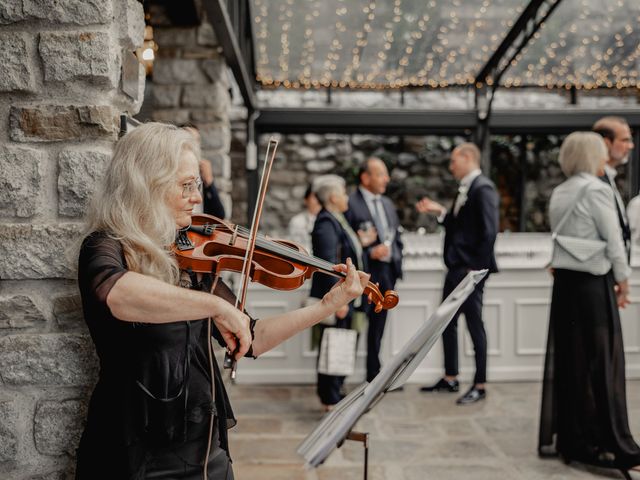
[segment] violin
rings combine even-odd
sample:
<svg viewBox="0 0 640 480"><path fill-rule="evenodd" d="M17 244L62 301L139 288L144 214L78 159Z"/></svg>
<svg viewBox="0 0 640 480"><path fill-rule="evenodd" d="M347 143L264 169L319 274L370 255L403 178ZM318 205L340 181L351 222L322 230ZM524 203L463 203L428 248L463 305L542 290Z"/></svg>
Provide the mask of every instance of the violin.
<svg viewBox="0 0 640 480"><path fill-rule="evenodd" d="M211 273L218 274L226 270L240 273L243 271L245 255L249 242L249 230L206 214L193 214L191 226L180 231L172 248L180 268L198 273ZM346 277L346 273L336 272L332 263L308 254L303 247L289 240L275 239L260 235L255 240L255 249L251 260L250 275L251 280L276 290L293 290L298 288L317 271L341 278ZM381 293L377 285L369 281L363 292L369 302L375 304L375 311L394 308L399 300L398 294L392 290Z"/></svg>

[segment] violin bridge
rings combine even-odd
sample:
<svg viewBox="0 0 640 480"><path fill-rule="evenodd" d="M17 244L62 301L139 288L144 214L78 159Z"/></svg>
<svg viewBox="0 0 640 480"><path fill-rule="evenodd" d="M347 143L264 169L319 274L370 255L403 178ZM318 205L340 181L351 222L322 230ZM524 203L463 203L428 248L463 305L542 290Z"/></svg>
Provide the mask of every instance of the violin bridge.
<svg viewBox="0 0 640 480"><path fill-rule="evenodd" d="M231 246L235 244L238 234L238 226L237 224L233 230L233 233L230 239L228 244Z"/></svg>

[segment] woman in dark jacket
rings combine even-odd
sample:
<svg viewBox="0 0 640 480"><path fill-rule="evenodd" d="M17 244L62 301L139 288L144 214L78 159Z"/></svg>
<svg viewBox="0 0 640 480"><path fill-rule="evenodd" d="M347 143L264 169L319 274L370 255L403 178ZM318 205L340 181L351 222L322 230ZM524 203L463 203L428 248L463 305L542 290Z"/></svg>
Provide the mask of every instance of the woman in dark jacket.
<svg viewBox="0 0 640 480"><path fill-rule="evenodd" d="M313 255L334 264L343 263L348 257L358 269L364 269L362 250L356 234L350 227L343 214L348 209L348 197L346 192L344 179L336 175L325 175L317 179L314 183L317 198L323 206L317 217L312 234ZM345 377L318 373L317 392L326 411L330 410L343 396L340 391ZM360 306L362 299L358 298L337 311L323 322L315 327L318 338L322 338L325 329L329 327L349 329L354 327L354 308ZM323 297L337 283L337 278L324 274L318 273L313 276L310 296L318 299Z"/></svg>

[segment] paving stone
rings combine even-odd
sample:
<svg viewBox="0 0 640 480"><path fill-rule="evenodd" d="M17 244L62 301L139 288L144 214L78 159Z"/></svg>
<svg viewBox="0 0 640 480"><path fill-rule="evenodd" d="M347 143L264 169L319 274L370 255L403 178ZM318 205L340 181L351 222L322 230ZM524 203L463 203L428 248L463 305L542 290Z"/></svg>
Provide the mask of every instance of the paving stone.
<svg viewBox="0 0 640 480"><path fill-rule="evenodd" d="M316 477L310 473L305 471L304 467L298 464L288 465L257 465L243 464L237 465L235 461L233 465L235 478L242 479L279 480L287 479L288 480L305 480Z"/></svg>
<svg viewBox="0 0 640 480"><path fill-rule="evenodd" d="M302 439L291 439L279 437L273 437L269 438L263 437L252 439L233 439L232 433L230 436L230 450L234 462L249 464L254 463L297 463L301 460L296 451Z"/></svg>
<svg viewBox="0 0 640 480"><path fill-rule="evenodd" d="M364 466L320 466L317 470L317 476L319 480L331 480L335 479L346 480L359 480L363 478ZM388 478L385 474L385 469L380 466L369 466L368 471L368 478L372 480L384 480Z"/></svg>
<svg viewBox="0 0 640 480"><path fill-rule="evenodd" d="M256 418L248 416L241 417L237 417L238 423L233 429L234 435L261 434L265 433L270 434L280 433L283 432L282 424L282 420L269 417L258 417ZM292 433L288 428L287 433Z"/></svg>
<svg viewBox="0 0 640 480"><path fill-rule="evenodd" d="M424 465L420 466L411 466L404 468L404 476L405 480L455 480L467 478L473 478L473 480L514 480L513 473L502 468L498 467L489 467L480 465L466 466L453 465L441 466Z"/></svg>

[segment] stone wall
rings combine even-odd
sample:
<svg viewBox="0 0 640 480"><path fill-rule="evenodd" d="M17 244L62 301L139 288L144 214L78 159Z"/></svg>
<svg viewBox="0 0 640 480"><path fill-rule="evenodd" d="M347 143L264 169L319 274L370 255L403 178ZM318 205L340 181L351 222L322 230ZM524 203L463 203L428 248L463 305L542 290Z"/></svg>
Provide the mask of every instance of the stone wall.
<svg viewBox="0 0 640 480"><path fill-rule="evenodd" d="M457 183L448 170L449 153L456 144L466 141L464 137L431 136L391 136L330 134L324 135L306 134L302 135L278 135L280 144L270 180L270 186L261 225L267 233L277 236L285 234L289 220L303 208L303 197L307 184L320 174L335 173L345 178L350 192L357 186L358 167L365 158L372 155L382 158L388 166L391 180L387 188L387 193L395 203L401 223L406 230L430 233L437 231L438 225L433 216L417 214L414 207L418 199L426 195L450 207L457 192ZM497 186L501 198L500 211L500 231L548 232L549 228L547 210L551 191L565 179L557 162L559 147L564 137L556 135L496 135L491 138L492 168L488 174ZM243 178L243 163L234 161L234 220L239 223L246 223L246 183ZM234 131L233 147L239 160L242 154L243 131L239 125ZM617 179L619 188L625 198L629 195L623 166ZM264 152L268 139L267 135L260 137L260 150Z"/></svg>
<svg viewBox="0 0 640 480"><path fill-rule="evenodd" d="M180 125L189 123L199 127L202 139L202 156L212 163L215 184L227 213L231 211L231 162L229 154L230 140L230 128L229 111L230 103L228 70L213 30L212 26L205 20L199 27L182 27L158 26L154 27L154 40L159 46L153 70L152 82L148 84L152 106L151 119Z"/></svg>
<svg viewBox="0 0 640 480"><path fill-rule="evenodd" d="M132 52L143 42L144 18L142 4L135 0L0 0L0 279L0 478L7 480L57 480L73 478L73 459L84 419L87 394L96 377L97 365L90 339L82 321L73 263L65 254L76 239L89 198L100 179L118 135L120 112L136 113L141 105L145 73Z"/></svg>

